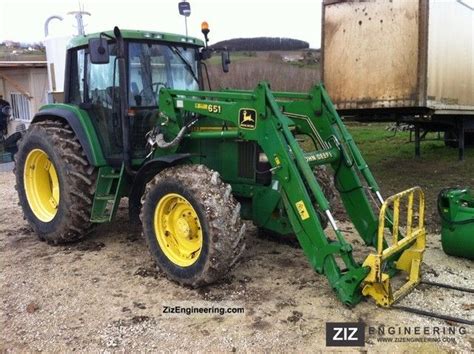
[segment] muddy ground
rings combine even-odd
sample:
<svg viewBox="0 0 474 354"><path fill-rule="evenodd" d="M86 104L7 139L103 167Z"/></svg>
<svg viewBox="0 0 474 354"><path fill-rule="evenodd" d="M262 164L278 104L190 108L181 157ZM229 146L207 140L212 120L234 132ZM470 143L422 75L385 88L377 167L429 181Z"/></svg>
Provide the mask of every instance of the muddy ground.
<svg viewBox="0 0 474 354"><path fill-rule="evenodd" d="M398 311L377 308L372 301L365 301L352 309L343 306L329 287L325 277L317 274L310 268L300 249L284 244L256 237L256 229L248 225L248 247L242 263L221 283L204 289L194 290L183 288L165 279L157 272L140 235L128 230L126 204L122 205L116 222L98 227L89 238L75 245L54 247L38 240L22 217L13 186L14 180L11 172L0 172L0 199L3 205L0 218L0 351L104 350L225 351L312 351L325 349L325 322L330 321L363 321L369 326L392 326L397 331L405 326L413 328L417 326L455 330L457 334L439 334L402 336L366 334L365 347L345 349L349 351L413 351L434 352L451 350L474 351L474 328L444 321L431 319ZM445 256L440 248L439 235L430 235L423 267L425 278L447 283L474 287L474 262ZM403 300L402 304L474 319L474 296L448 290L438 290L422 285ZM245 314L223 315L175 315L162 313L164 306L231 306L244 308ZM349 226L344 224L343 228L356 248L355 256L362 260L367 252L355 238ZM441 342L396 342L395 337L437 340ZM382 343L380 337L392 337L393 343Z"/></svg>

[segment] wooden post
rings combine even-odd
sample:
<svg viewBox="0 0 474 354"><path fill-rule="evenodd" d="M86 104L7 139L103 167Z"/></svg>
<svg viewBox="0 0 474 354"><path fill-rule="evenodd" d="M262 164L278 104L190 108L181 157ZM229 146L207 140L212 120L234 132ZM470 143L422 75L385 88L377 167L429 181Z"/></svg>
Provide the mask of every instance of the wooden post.
<svg viewBox="0 0 474 354"><path fill-rule="evenodd" d="M27 89L26 89L19 83L15 80L8 76L3 73L0 73L0 77L7 81L16 89L23 95L27 97L28 99L32 99L33 98Z"/></svg>

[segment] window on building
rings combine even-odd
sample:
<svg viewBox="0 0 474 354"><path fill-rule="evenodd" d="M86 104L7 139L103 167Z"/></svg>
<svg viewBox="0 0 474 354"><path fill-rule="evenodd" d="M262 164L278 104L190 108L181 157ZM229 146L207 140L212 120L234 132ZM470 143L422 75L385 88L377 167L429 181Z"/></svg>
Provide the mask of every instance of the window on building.
<svg viewBox="0 0 474 354"><path fill-rule="evenodd" d="M11 95L11 104L12 116L13 118L25 121L31 121L30 108L30 103L27 97L20 93L12 92Z"/></svg>

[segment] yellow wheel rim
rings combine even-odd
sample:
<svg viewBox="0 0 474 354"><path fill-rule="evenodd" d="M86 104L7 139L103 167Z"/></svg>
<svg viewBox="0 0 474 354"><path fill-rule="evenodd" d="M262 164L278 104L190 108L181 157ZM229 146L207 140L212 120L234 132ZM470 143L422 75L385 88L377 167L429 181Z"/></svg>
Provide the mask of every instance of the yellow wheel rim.
<svg viewBox="0 0 474 354"><path fill-rule="evenodd" d="M56 216L60 198L60 193L59 182L56 170L46 153L40 149L33 149L27 156L24 168L24 187L28 203L32 211L37 218L43 222L49 222Z"/></svg>
<svg viewBox="0 0 474 354"><path fill-rule="evenodd" d="M202 248L203 240L203 234L199 218L197 213L189 201L180 194L170 193L160 199L155 210L154 217L154 227L156 238L161 249L168 259L175 264L182 267L188 267L195 263L199 257Z"/></svg>

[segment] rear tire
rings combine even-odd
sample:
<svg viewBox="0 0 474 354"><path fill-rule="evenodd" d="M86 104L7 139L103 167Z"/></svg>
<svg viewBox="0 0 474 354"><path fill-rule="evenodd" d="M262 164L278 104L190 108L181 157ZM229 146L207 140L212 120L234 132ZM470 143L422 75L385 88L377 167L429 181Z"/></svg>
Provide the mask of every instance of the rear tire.
<svg viewBox="0 0 474 354"><path fill-rule="evenodd" d="M18 144L18 152L15 156L15 163L16 187L19 199L19 203L28 222L40 239L52 244L61 244L76 241L84 237L91 227L90 216L96 184L97 172L95 168L89 164L81 146L70 126L59 121L42 121L31 125ZM44 167L47 173L37 167Z"/></svg>
<svg viewBox="0 0 474 354"><path fill-rule="evenodd" d="M231 194L231 187L220 179L219 174L202 165L182 165L163 170L148 183L142 201L141 218L144 236L150 251L158 267L171 279L183 285L194 287L203 286L214 282L225 276L239 260L245 248L245 227L240 218L240 205Z"/></svg>

